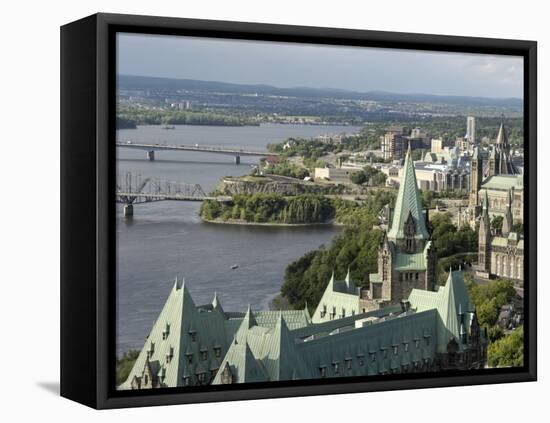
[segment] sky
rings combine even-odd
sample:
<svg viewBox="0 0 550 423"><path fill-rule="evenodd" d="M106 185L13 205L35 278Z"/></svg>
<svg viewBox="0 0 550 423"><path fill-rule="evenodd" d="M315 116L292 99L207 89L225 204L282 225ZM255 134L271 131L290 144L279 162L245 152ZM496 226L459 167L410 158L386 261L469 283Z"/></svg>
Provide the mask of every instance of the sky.
<svg viewBox="0 0 550 423"><path fill-rule="evenodd" d="M360 92L383 91L398 93L417 93L441 95L473 96L502 98L523 98L523 57L456 53L427 52L423 51L266 42L173 36L134 34L119 34L117 41L117 65L119 74L217 81L241 84L264 84L286 88L295 87L334 88Z"/></svg>

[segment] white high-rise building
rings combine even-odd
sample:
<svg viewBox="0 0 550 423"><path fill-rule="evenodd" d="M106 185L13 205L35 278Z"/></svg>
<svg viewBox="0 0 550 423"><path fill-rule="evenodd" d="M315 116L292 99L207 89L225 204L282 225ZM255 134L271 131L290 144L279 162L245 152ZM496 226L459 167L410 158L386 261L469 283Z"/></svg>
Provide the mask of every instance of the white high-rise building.
<svg viewBox="0 0 550 423"><path fill-rule="evenodd" d="M469 116L467 118L467 130L465 138L472 144L476 143L475 122L475 117Z"/></svg>

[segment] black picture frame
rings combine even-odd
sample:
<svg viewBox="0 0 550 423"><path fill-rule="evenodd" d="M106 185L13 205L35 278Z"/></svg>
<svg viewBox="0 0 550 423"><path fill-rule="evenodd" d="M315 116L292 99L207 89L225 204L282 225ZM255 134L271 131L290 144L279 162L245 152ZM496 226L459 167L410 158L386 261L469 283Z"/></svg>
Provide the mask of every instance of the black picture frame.
<svg viewBox="0 0 550 423"><path fill-rule="evenodd" d="M97 409L344 393L533 381L537 378L537 322L536 315L537 269L536 265L537 223L537 164L537 44L533 41L525 41L280 25L111 14L95 14L61 27L61 395ZM524 230L526 234L525 273L525 365L521 368L406 375L392 375L380 377L315 380L234 385L227 387L210 386L191 390L174 388L145 391L118 392L114 389L115 357L114 351L116 282L115 275L115 216L114 203L115 157L113 137L115 133L115 36L116 32L136 32L144 34L190 35L220 38L341 45L522 56L524 60L525 182L526 192Z"/></svg>

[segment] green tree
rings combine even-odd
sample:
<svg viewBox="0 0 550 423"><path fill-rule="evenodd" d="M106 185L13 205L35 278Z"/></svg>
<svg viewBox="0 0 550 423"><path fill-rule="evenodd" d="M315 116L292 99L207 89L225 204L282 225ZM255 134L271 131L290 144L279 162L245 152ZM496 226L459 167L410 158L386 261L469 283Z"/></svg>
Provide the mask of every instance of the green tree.
<svg viewBox="0 0 550 423"><path fill-rule="evenodd" d="M139 355L139 351L135 350L131 350L124 353L121 358L117 358L116 367L116 384L119 385L125 381L130 373Z"/></svg>
<svg viewBox="0 0 550 423"><path fill-rule="evenodd" d="M367 182L367 176L364 171L356 171L358 172L354 172L350 175L350 179L352 183L359 185L361 185Z"/></svg>
<svg viewBox="0 0 550 423"><path fill-rule="evenodd" d="M488 363L490 367L521 367L524 363L524 345L523 326L520 326L511 333L511 334L501 338L490 344L488 350Z"/></svg>
<svg viewBox="0 0 550 423"><path fill-rule="evenodd" d="M503 217L501 216L496 216L492 219L491 224L491 228L497 232L498 233L500 233L502 229L503 221Z"/></svg>

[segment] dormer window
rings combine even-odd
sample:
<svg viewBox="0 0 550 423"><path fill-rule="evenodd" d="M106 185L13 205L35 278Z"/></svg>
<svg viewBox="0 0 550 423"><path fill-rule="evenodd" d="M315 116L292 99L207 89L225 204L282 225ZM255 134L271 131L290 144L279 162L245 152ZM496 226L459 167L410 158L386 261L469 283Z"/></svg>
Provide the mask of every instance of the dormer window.
<svg viewBox="0 0 550 423"><path fill-rule="evenodd" d="M205 361L208 359L208 350L205 348L201 348L200 352L201 358L204 362Z"/></svg>
<svg viewBox="0 0 550 423"><path fill-rule="evenodd" d="M395 345L393 347L393 353L394 355L398 355L398 347L399 346Z"/></svg>
<svg viewBox="0 0 550 423"><path fill-rule="evenodd" d="M319 368L320 372L320 376L323 378L326 377L327 373L327 367L325 365L321 365Z"/></svg>
<svg viewBox="0 0 550 423"><path fill-rule="evenodd" d="M190 329L188 333L189 333L190 337L192 342L195 342L196 341L196 337L197 331L193 329Z"/></svg>
<svg viewBox="0 0 550 423"><path fill-rule="evenodd" d="M186 386L191 386L191 377L189 376L184 376L183 379L183 385Z"/></svg>
<svg viewBox="0 0 550 423"><path fill-rule="evenodd" d="M331 364L333 364L333 368L334 374L339 374L339 369L340 371L339 364L339 363L340 362L336 361Z"/></svg>
<svg viewBox="0 0 550 423"><path fill-rule="evenodd" d="M376 353L372 352L371 354L370 352L370 358L372 363L376 362Z"/></svg>
<svg viewBox="0 0 550 423"><path fill-rule="evenodd" d="M206 372L199 372L201 373L197 373L197 379L199 384L204 384L206 380Z"/></svg>
<svg viewBox="0 0 550 423"><path fill-rule="evenodd" d="M352 359L349 357L348 356L345 360L346 369L349 370L351 370L352 366Z"/></svg>
<svg viewBox="0 0 550 423"><path fill-rule="evenodd" d="M221 347L217 346L216 347L215 345L214 350L215 357L218 357L218 359L221 355Z"/></svg>
<svg viewBox="0 0 550 423"><path fill-rule="evenodd" d="M169 363L170 363L172 358L173 358L174 350L172 346L170 346L169 350L166 354L166 362Z"/></svg>
<svg viewBox="0 0 550 423"><path fill-rule="evenodd" d="M411 212L410 211L404 226L404 234L406 241L406 247L407 251L411 252L415 249L415 245L414 238L416 231L416 224Z"/></svg>
<svg viewBox="0 0 550 423"><path fill-rule="evenodd" d="M170 325L167 323L164 330L163 329L162 335L162 339L165 340L167 339L170 332Z"/></svg>
<svg viewBox="0 0 550 423"><path fill-rule="evenodd" d="M185 354L185 359L186 357L187 364L192 364L193 360L193 354L190 352L189 352Z"/></svg>
<svg viewBox="0 0 550 423"><path fill-rule="evenodd" d="M149 349L147 351L147 357L150 358L151 358L155 350L155 344L153 343L151 343Z"/></svg>

